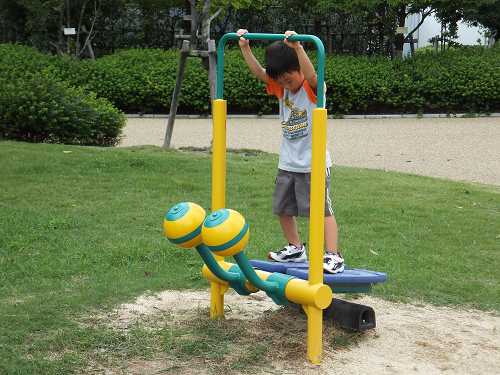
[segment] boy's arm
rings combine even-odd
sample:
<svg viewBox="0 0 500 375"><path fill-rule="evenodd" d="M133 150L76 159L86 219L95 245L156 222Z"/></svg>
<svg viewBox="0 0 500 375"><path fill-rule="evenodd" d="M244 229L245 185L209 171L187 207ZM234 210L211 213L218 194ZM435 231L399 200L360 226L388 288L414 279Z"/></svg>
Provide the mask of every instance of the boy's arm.
<svg viewBox="0 0 500 375"><path fill-rule="evenodd" d="M299 41L292 42L287 39L292 35L298 34L294 31L285 31L285 38L284 43L291 47L296 51L299 61L300 66L305 79L311 87L316 88L317 86L317 75L314 67L306 53L301 45Z"/></svg>
<svg viewBox="0 0 500 375"><path fill-rule="evenodd" d="M254 75L267 84L269 83L268 77L265 70L256 59L251 51L249 44L249 40L243 38L242 36L249 31L243 29L237 30L237 34L240 38L238 42L244 58L246 63L253 75Z"/></svg>

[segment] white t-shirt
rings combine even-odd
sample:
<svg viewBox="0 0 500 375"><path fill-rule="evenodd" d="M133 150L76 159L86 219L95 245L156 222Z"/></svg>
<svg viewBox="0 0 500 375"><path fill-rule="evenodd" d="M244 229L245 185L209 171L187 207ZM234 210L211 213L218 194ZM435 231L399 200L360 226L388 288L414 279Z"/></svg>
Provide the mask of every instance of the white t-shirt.
<svg viewBox="0 0 500 375"><path fill-rule="evenodd" d="M311 172L312 127L312 117L313 111L317 106L317 100L316 89L311 87L306 80L297 92L293 92L285 89L268 76L269 82L266 87L269 94L275 95L279 98L280 112L279 110L283 136L280 151L279 164L279 168L286 171L304 173ZM327 149L326 154L326 167L328 168L332 166L330 155ZM326 96L324 102L326 102Z"/></svg>

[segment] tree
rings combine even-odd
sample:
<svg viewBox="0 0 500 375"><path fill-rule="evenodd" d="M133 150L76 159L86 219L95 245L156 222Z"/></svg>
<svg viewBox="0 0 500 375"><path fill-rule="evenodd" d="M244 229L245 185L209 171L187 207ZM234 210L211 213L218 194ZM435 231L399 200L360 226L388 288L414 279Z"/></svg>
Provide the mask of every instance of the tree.
<svg viewBox="0 0 500 375"><path fill-rule="evenodd" d="M494 4L498 0L417 0L413 1L403 0L356 0L352 1L348 0L304 0L302 6L312 7L314 11L320 14L335 12L348 12L367 15L367 23L366 27L370 28L376 25L379 33L379 40L381 41L384 34L388 39L389 43L394 45L395 52L395 56L398 60L403 58L403 47L406 42L410 42L414 34L423 23L426 18L438 12L444 13L454 11L459 15L463 16L465 8L470 11ZM401 33L397 33L397 27L406 27L406 18L412 14L420 14L420 22L411 30L409 30L406 36ZM300 1L296 0L287 0L294 3L299 6ZM493 14L487 11L494 19L499 13ZM380 52L382 52L382 43L379 43Z"/></svg>
<svg viewBox="0 0 500 375"><path fill-rule="evenodd" d="M41 0L37 1L27 0L0 0L0 19L8 25L10 30L11 41L16 42L20 41L35 46L44 51L54 51L58 54L66 53L70 55L70 43L64 44L64 40L63 27L69 28L74 27L76 31L76 36L77 56L79 51L81 31L81 26L85 25L92 26L83 20L89 20L94 23L97 10L95 6L93 10L89 10L87 6L89 0ZM93 1L97 7L97 0L93 0Z"/></svg>
<svg viewBox="0 0 500 375"><path fill-rule="evenodd" d="M174 35L181 17L180 12L186 0L25 0L0 0L0 31L4 41L9 42L23 43L36 46L40 51L48 51L58 54L69 53L79 58L89 41L95 38L94 42L102 54L112 52L117 48L127 48L146 45L151 47L170 48L174 42ZM76 34L69 39L63 34L63 25L68 28L75 28Z"/></svg>
<svg viewBox="0 0 500 375"><path fill-rule="evenodd" d="M216 70L215 57L208 54L215 53L215 45L212 52L209 47L210 37L210 27L211 21L226 10L230 5L237 9L243 8L244 9L253 6L258 8L262 8L262 4L269 0L258 1L260 0L217 0L213 2L209 0L189 0L191 7L191 40L194 40L194 35L197 29L199 11L201 11L201 36L199 52L198 56L202 58L203 65L207 72L209 82L211 98L211 102L216 99ZM181 51L181 59L179 65L178 74L176 80L170 113L163 145L162 147L166 149L170 148L170 143L176 114L178 98L181 89L185 62L188 52L183 44L183 51Z"/></svg>
<svg viewBox="0 0 500 375"><path fill-rule="evenodd" d="M484 0L480 1L466 0L452 0L442 4L437 9L435 15L441 22L446 31L444 36L450 39L447 45L452 45L452 39L458 37L458 22L463 21L468 21L475 26L481 25L490 30L489 33L494 37L500 27L500 2L497 0Z"/></svg>
<svg viewBox="0 0 500 375"><path fill-rule="evenodd" d="M465 21L469 21L474 26L482 26L489 30L491 36L497 40L500 39L500 0L494 0L493 2L477 4L477 2L473 1L469 2L466 7L461 7L460 12L461 16Z"/></svg>
<svg viewBox="0 0 500 375"><path fill-rule="evenodd" d="M321 11L330 10L350 12L366 15L367 36L369 33L369 29L373 27L377 28L379 36L379 53L383 54L383 42L384 36L387 37L389 44L394 46L394 54L397 59L403 59L403 49L405 42L410 42L414 34L422 24L427 17L434 13L436 4L447 0L418 0L410 2L406 0L359 0L355 1L341 0L321 0L317 2L317 9ZM398 27L405 28L407 17L413 14L419 14L421 15L419 24L407 33L406 37L401 33L397 33Z"/></svg>
<svg viewBox="0 0 500 375"><path fill-rule="evenodd" d="M26 23L26 17L27 17L25 9L19 2L8 0L0 0L0 24L3 30L3 43L13 42L13 43L19 40L27 40L25 28L19 28L18 25Z"/></svg>

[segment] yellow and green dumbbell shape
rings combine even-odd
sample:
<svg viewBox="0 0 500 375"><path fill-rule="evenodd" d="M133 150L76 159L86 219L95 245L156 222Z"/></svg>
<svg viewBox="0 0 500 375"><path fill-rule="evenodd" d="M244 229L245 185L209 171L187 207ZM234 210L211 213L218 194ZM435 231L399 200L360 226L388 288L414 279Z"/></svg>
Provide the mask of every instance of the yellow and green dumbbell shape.
<svg viewBox="0 0 500 375"><path fill-rule="evenodd" d="M237 267L244 275L253 286L263 291L278 305L285 305L290 303L285 295L285 288L288 282L295 277L277 273L270 274L265 281L259 277L250 263L246 256L242 251L248 241L249 233L248 226L243 216L239 213L230 209L221 209L214 212L206 218L201 229L203 242L209 250L216 254L223 256L233 256L239 266L233 266L231 270Z"/></svg>
<svg viewBox="0 0 500 375"><path fill-rule="evenodd" d="M226 282L240 294L245 295L251 294L246 286L245 279L256 288L265 291L274 302L279 305L285 305L289 303L285 295L286 284L295 277L277 273L269 275L266 281L259 277L242 251L248 242L249 234L248 224L242 215L231 209L222 209L215 211L207 217L203 208L194 203L186 202L175 205L167 214L164 221L164 230L167 237L173 244L182 248L188 248L195 247L210 271L218 278ZM227 271L221 268L211 252L223 256L233 256L238 264L233 266Z"/></svg>
<svg viewBox="0 0 500 375"><path fill-rule="evenodd" d="M177 204L169 210L164 220L164 231L169 241L179 247L187 249L195 247L197 251L207 266L216 277L226 282L240 294L249 296L250 292L245 285L245 278L241 273L228 271L221 268L213 256L202 241L202 234L201 234L203 223L207 215L204 209L195 203L187 202Z"/></svg>

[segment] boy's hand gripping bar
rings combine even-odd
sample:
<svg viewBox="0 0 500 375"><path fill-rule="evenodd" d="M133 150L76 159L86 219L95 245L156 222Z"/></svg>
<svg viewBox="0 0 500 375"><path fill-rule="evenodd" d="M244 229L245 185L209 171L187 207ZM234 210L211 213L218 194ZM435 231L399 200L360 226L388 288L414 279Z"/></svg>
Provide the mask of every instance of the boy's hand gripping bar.
<svg viewBox="0 0 500 375"><path fill-rule="evenodd" d="M296 34L298 35L293 35L288 38L291 41L297 41L312 42L316 45L318 53L318 60L317 73L318 77L317 92L317 108L323 108L324 104L324 94L323 90L324 84L325 56L325 52L323 44L319 38L313 35L303 34ZM224 48L227 40L231 39L238 40L240 37L235 33L227 33L220 39L218 49L217 88L217 99L223 99L223 84L224 62ZM284 34L251 33L246 33L243 37L249 40L285 40Z"/></svg>

